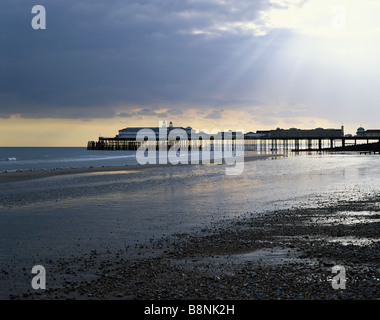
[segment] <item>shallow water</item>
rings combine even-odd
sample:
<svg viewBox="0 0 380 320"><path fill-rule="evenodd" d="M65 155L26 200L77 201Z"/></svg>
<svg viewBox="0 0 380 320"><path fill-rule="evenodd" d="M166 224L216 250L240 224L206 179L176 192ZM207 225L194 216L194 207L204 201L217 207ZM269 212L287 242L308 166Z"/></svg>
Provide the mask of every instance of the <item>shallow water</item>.
<svg viewBox="0 0 380 320"><path fill-rule="evenodd" d="M0 147L0 172L7 170L9 171L33 169L37 170L57 168L77 168L93 166L114 166L131 165L136 164L135 151L95 151L80 147Z"/></svg>
<svg viewBox="0 0 380 320"><path fill-rule="evenodd" d="M101 251L110 248L118 249L139 244L149 244L150 240L173 234L197 231L206 226L217 225L228 219L234 218L238 219L272 210L291 208L300 205L314 206L336 203L340 201L364 198L379 190L380 177L379 156L365 156L340 154L326 155L304 155L271 160L245 162L243 175L226 176L225 165L212 166L192 165L154 167L148 170L62 176L0 184L0 199L3 204L0 208L0 261L3 265L12 264L14 268L30 270L33 263L48 264L47 260L55 260L63 257L78 256L95 249Z"/></svg>

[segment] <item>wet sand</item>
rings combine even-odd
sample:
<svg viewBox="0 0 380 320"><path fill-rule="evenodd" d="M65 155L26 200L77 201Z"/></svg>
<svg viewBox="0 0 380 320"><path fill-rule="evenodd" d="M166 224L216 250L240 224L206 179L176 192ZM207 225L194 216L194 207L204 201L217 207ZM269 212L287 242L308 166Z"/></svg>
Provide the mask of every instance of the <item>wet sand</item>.
<svg viewBox="0 0 380 320"><path fill-rule="evenodd" d="M172 227L169 233L165 235L167 222L157 223L159 231L154 238L150 229L145 240L136 238L131 242L112 242L107 238L95 240L87 247L83 242L73 243L77 248L69 248L68 239L62 240L65 251L51 244L39 252L30 254L29 261L21 252L25 244L20 243L9 251L9 258L2 259L0 266L1 298L6 299L178 299L284 299L379 299L380 287L380 209L379 192L375 189L342 197L342 189L326 197L313 197L312 201L301 203L297 199L293 205L286 207L284 203L279 204L280 209L241 212L246 208L233 206L240 214L220 220L220 213L217 209L218 218L211 216L209 222L196 224L193 229L179 228L177 234ZM80 199L82 209L85 205L83 201L110 194L117 189L115 182L119 171L130 170L132 183L136 188L134 195L139 195L138 185L143 171L148 179L153 173L154 167L124 168L83 169L74 172L66 171L66 178L56 176L56 172L51 172L22 179L16 179L23 174L32 175L36 173L14 173L2 186L1 209L13 216L22 213L20 222L28 217L28 212L35 212L38 224L41 208L56 200L54 196L59 196L65 207ZM36 291L30 288L31 275L29 265L42 263L47 268L47 290ZM331 283L333 277L332 268L337 264L345 267L347 276L346 289L334 290ZM186 188L193 188L197 195L208 197L197 189L198 179L196 175ZM110 170L116 174L92 176L93 169L103 172ZM185 182L171 177L176 189L181 187ZM27 193L11 188L20 187L24 183L25 189L38 188ZM156 187L166 189L171 185L161 181L164 185ZM117 233L112 224L106 231ZM95 221L98 217L94 211L89 214ZM78 220L79 228L89 227ZM201 207L200 210L212 211L210 207ZM56 192L50 188L59 182ZM230 186L233 180L221 181ZM180 225L185 217L177 217ZM68 230L73 231L76 226L68 226ZM129 182L121 180L123 187ZM214 175L214 171L210 169L210 177Z"/></svg>
<svg viewBox="0 0 380 320"><path fill-rule="evenodd" d="M225 299L229 300L264 299L298 299L303 300L314 299L380 299L380 209L377 195L364 201L356 201L344 202L336 206L322 206L318 208L302 208L274 212L254 218L231 222L221 227L207 228L192 234L179 234L152 242L148 245L137 245L133 248L126 248L101 254L94 250L85 255L68 259L64 259L55 265L53 273L64 275L59 286L39 293L29 290L19 295L10 295L11 299L181 299ZM347 276L346 289L334 290L331 283L333 277L332 268L337 264L345 267ZM341 212L350 212L350 217L359 220L355 223L342 218ZM131 259L130 251L135 251Z"/></svg>

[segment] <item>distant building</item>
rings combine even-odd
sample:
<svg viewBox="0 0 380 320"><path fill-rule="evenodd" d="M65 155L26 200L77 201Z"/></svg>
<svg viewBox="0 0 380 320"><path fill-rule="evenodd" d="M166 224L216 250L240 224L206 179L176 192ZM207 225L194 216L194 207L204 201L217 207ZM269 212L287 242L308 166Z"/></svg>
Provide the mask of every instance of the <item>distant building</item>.
<svg viewBox="0 0 380 320"><path fill-rule="evenodd" d="M357 130L356 134L358 137L365 136L365 129L363 127L359 127Z"/></svg>
<svg viewBox="0 0 380 320"><path fill-rule="evenodd" d="M119 134L115 138L124 139L135 140L137 135L140 130L145 129L149 129L153 131L156 135L156 138L159 139L159 135L160 129L164 131L166 127L167 136L171 130L176 129L181 129L185 130L189 137L190 137L193 131L191 127L185 127L187 128L179 127L174 127L172 122L169 123L169 127L166 126L166 121L163 122L163 127L132 127L126 128L119 130Z"/></svg>
<svg viewBox="0 0 380 320"><path fill-rule="evenodd" d="M257 132L256 130L256 135L259 137L268 138L270 134L270 130L258 130Z"/></svg>
<svg viewBox="0 0 380 320"><path fill-rule="evenodd" d="M275 130L257 130L255 134L253 131L244 134L244 139L257 139L261 138L280 139L319 139L340 138L344 137L344 129L342 125L342 129L326 129L322 128L310 129L299 129L295 128L285 129L278 128ZM197 133L189 126L185 128L183 127L174 127L173 122L170 121L168 127L166 121L164 121L161 127L130 127L119 130L118 136L117 134L115 138L120 139L136 140L138 132L143 129L150 129L156 134L156 138L159 139L160 130L166 130L167 136L173 129L182 129L187 133L189 140L193 136L196 140L199 136L200 139L212 138L218 136L224 139L225 133L221 132L213 134L202 132ZM365 131L364 128L359 128L357 132L357 136L380 137L380 130L369 130ZM237 132L233 132L230 130L233 139L237 137Z"/></svg>
<svg viewBox="0 0 380 320"><path fill-rule="evenodd" d="M121 139L128 139L135 140L137 135L140 130L145 129L150 129L154 131L158 138L159 132L159 128L151 127L153 128L135 127L129 127L131 128L127 128L119 130L119 134L115 137Z"/></svg>
<svg viewBox="0 0 380 320"><path fill-rule="evenodd" d="M361 137L366 137L370 138L373 137L380 137L380 129L372 129L366 130L362 127L360 127L357 129L356 136Z"/></svg>
<svg viewBox="0 0 380 320"><path fill-rule="evenodd" d="M251 131L252 132L249 132L244 135L245 139L255 139L265 136L263 135L265 134L256 133L255 133ZM267 134L266 134L264 135L270 135L269 134L269 130Z"/></svg>
<svg viewBox="0 0 380 320"><path fill-rule="evenodd" d="M380 137L380 130L378 129L368 129L370 130L366 130L365 135L367 137Z"/></svg>
<svg viewBox="0 0 380 320"><path fill-rule="evenodd" d="M269 136L271 138L278 139L285 138L289 139L306 138L312 139L325 138L340 138L344 136L344 130L343 125L341 129L325 129L321 128L311 129L296 129L298 128L282 129L278 128L275 130L271 130Z"/></svg>

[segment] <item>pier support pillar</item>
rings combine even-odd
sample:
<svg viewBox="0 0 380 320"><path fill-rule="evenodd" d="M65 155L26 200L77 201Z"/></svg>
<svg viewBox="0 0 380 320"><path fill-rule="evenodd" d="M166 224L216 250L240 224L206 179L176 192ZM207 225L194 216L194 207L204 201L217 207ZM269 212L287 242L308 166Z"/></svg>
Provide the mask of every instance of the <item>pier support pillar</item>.
<svg viewBox="0 0 380 320"><path fill-rule="evenodd" d="M295 142L295 150L298 151L299 151L299 139L296 139Z"/></svg>
<svg viewBox="0 0 380 320"><path fill-rule="evenodd" d="M312 139L308 139L308 149L311 150L312 148Z"/></svg>

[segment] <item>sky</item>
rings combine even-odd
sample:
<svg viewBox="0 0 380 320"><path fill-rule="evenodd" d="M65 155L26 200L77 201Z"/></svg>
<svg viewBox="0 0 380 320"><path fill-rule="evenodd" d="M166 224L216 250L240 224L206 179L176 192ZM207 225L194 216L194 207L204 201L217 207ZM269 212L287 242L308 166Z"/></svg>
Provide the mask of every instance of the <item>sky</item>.
<svg viewBox="0 0 380 320"><path fill-rule="evenodd" d="M121 128L137 126L142 127L158 126L160 120L173 121L175 126L192 127L197 130L242 130L246 132L259 130L294 127L304 129L345 127L345 133L355 133L359 125L369 129L380 128L380 5L378 0L230 0L38 0L1 0L0 6L0 146L86 146L88 140L97 140L98 136L114 137ZM46 11L46 29L34 29L31 22L38 13L31 13L34 5L43 5Z"/></svg>

